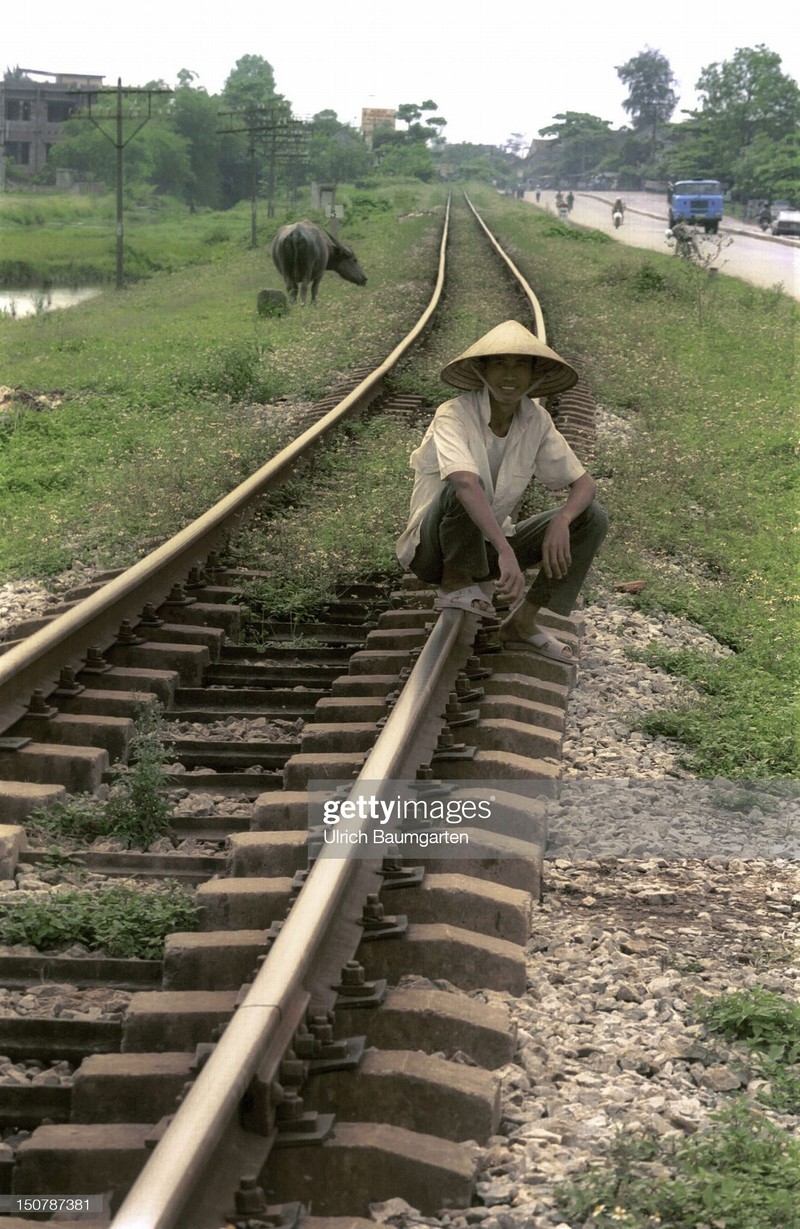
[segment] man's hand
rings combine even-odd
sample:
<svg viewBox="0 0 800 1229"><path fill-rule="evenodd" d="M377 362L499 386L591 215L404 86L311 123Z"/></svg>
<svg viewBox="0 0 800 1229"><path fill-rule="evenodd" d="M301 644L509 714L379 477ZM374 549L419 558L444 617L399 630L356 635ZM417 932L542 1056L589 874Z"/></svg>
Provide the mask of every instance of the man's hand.
<svg viewBox="0 0 800 1229"><path fill-rule="evenodd" d="M560 580L566 576L571 560L569 525L569 520L561 511L553 517L548 526L544 536L542 548L542 567L548 579Z"/></svg>
<svg viewBox="0 0 800 1229"><path fill-rule="evenodd" d="M498 552L498 565L500 574L495 586L496 595L509 599L513 607L522 600L525 590L525 579L513 550L507 542Z"/></svg>

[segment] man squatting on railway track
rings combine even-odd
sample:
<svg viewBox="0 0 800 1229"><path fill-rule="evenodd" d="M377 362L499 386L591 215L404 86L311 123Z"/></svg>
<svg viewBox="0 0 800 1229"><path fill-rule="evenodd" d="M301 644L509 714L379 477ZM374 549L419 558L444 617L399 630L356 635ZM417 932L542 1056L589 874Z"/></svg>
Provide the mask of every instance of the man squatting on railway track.
<svg viewBox="0 0 800 1229"><path fill-rule="evenodd" d="M572 649L536 623L540 607L566 616L572 612L583 581L608 528L606 513L595 501L596 485L536 398L571 388L579 378L572 367L515 320L498 325L443 368L441 378L461 394L439 406L422 441L409 460L415 472L408 525L397 543L397 558L419 578L439 587L434 607L463 609L487 620L498 620L492 601L493 592L511 608L497 631L502 642L524 645L545 656L570 663ZM570 489L563 505L514 524L525 491L534 476L550 490ZM537 563L541 566L526 595L523 570Z"/></svg>

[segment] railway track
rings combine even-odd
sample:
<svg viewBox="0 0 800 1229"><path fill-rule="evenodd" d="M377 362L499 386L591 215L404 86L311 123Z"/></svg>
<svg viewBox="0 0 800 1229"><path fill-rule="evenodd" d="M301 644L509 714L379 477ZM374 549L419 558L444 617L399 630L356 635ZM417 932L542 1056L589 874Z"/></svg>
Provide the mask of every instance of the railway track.
<svg viewBox="0 0 800 1229"><path fill-rule="evenodd" d="M249 614L242 593L247 571L224 566L224 543L245 516L290 475L296 462L351 413L378 412L413 419L425 408L386 389L392 367L421 337L436 311L446 274L447 221L433 298L407 339L374 372L360 372L318 407L297 439L210 512L132 568L68 597L51 618L17 628L0 657L0 793L5 874L25 871L32 896L48 887L48 851L25 848L25 817L70 795L103 791L112 762L126 760L143 696L157 698L174 732L171 839L161 851L82 850L83 869L97 886L123 879L141 890L165 877L193 889L200 928L168 935L161 960L14 953L0 955L0 987L29 1000L26 1014L0 1015L0 1053L33 1076L0 1085L0 1120L10 1128L0 1149L0 1198L92 1195L90 1212L73 1223L131 1229L321 1225L320 1217L365 1217L370 1203L398 1195L427 1214L471 1204L476 1151L500 1126L497 1069L513 1057L515 1040L501 997L525 992L524 946L539 893L546 828L540 795L554 788L572 666L501 648L468 614L432 611L433 594L411 578L349 589L314 625L274 627L270 650L258 654L236 645ZM330 849L321 824L309 840L309 805L338 783L340 800L390 801L405 782L424 799L500 798L502 831L474 831L469 857L415 859ZM592 455L593 403L581 384L549 408L580 456ZM533 293L474 210L477 242L489 242L530 303L532 327L543 336L544 323ZM74 986L78 1008L57 1016L44 1012L42 986ZM581 623L553 617L552 625L577 645ZM112 1004L105 1014L86 1006L100 990ZM352 835L369 839L375 822L359 818ZM245 735L224 737L238 723Z"/></svg>

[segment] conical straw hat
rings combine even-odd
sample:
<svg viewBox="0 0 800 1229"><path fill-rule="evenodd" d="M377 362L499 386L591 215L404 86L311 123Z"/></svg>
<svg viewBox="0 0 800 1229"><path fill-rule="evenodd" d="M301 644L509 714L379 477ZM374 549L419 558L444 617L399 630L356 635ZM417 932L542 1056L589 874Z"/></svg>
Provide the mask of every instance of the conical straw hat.
<svg viewBox="0 0 800 1229"><path fill-rule="evenodd" d="M442 381L460 390L475 391L485 386L482 375L474 359L509 354L530 356L535 360L532 384L527 395L543 396L565 391L578 381L578 374L567 362L518 322L510 320L497 326L444 367L441 373Z"/></svg>

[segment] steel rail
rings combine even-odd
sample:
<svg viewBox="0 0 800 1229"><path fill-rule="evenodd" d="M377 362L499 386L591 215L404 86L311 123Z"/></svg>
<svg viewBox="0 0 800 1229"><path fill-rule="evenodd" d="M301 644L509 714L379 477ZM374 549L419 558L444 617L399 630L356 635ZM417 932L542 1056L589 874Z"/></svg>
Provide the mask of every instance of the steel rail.
<svg viewBox="0 0 800 1229"><path fill-rule="evenodd" d="M483 230L497 254L507 266L522 290L527 300L534 318L534 332L539 339L546 344L546 332L544 320L540 305L534 292L521 272L509 257L478 213L465 191L464 198L479 225Z"/></svg>
<svg viewBox="0 0 800 1229"><path fill-rule="evenodd" d="M354 957L364 933L358 918L367 894L380 888L379 860L357 857L357 846L349 845L345 857L324 847L248 992L112 1222L112 1229L216 1229L233 1205L236 1186L243 1172L258 1173L274 1142L274 1110L269 1091L293 1035L306 1017L331 1008L342 964ZM472 637L461 634L471 618L463 612L447 611L440 616L353 787L348 799L387 797L392 782L415 774L427 742L441 726L441 713L456 676L471 651ZM239 1101L255 1079L263 1092L261 1120L254 1133L241 1131ZM367 829L370 821L364 818L353 830ZM214 1173L214 1189L209 1189L208 1174Z"/></svg>
<svg viewBox="0 0 800 1229"><path fill-rule="evenodd" d="M382 380L421 335L438 304L444 281L444 253L449 228L450 202L448 198L440 247L438 273L431 300L413 327L380 365L330 411L200 517L113 580L0 657L0 735L26 714L28 698L37 687L48 693L56 687L61 669L65 666L80 670L91 647L106 648L114 642L123 619L136 620L146 602L158 605L166 599L173 585L206 559L232 531L252 506L287 478L296 462L347 415L364 406L380 391Z"/></svg>

